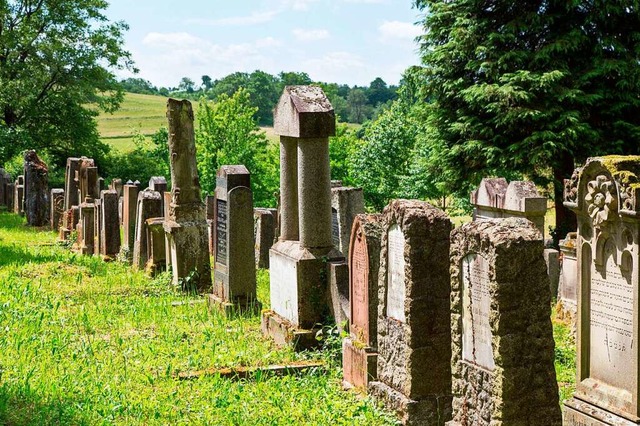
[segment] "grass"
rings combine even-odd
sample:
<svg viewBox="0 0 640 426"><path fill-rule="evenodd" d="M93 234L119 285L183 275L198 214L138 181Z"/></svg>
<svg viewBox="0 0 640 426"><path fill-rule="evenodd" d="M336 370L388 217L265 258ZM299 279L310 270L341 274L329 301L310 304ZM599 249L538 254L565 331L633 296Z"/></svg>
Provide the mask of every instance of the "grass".
<svg viewBox="0 0 640 426"><path fill-rule="evenodd" d="M556 376L558 383L561 403L567 399L571 398L575 390L576 368L576 344L575 339L570 330L570 325L556 318L554 309L552 316L555 345L555 362Z"/></svg>
<svg viewBox="0 0 640 426"><path fill-rule="evenodd" d="M128 151L134 149L133 135L137 132L147 137L151 136L162 126L167 126L166 111L166 103L168 98L161 96L129 93L125 93L125 98L119 110L112 114L101 112L97 119L98 130L102 141L115 148L122 151ZM268 139L272 141L278 140L271 127L263 127ZM194 114L197 110L198 101L191 101L194 108Z"/></svg>
<svg viewBox="0 0 640 426"><path fill-rule="evenodd" d="M100 424L152 425L159 424L273 425L288 424L364 424L377 425L394 424L394 419L377 409L371 401L341 390L340 369L334 359L327 370L316 370L299 377L255 377L245 380L229 380L216 375L189 381L177 380L177 373L217 367L259 366L303 360L327 359L326 353L295 354L291 350L277 348L261 335L258 316L247 316L230 319L208 311L200 296L180 293L171 289L167 275L152 280L118 262L104 263L99 258L79 256L56 244L54 233L24 227L24 219L8 213L0 213L0 378L0 424L11 426L41 424L53 425ZM259 271L259 298L268 302L268 271Z"/></svg>

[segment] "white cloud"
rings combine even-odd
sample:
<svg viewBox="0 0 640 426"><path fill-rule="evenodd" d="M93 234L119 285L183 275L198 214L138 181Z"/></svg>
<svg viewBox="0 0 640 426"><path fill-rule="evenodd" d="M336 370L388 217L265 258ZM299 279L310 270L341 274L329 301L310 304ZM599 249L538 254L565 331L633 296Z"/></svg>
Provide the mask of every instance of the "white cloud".
<svg viewBox="0 0 640 426"><path fill-rule="evenodd" d="M384 4L388 3L388 0L343 0L348 3L365 4Z"/></svg>
<svg viewBox="0 0 640 426"><path fill-rule="evenodd" d="M316 41L326 39L330 37L329 31L325 29L318 29L312 30L298 29L291 30L293 34L297 40L302 41Z"/></svg>
<svg viewBox="0 0 640 426"><path fill-rule="evenodd" d="M314 79L329 82L364 81L369 77L365 77L370 72L362 59L358 56L348 52L338 51L330 52L319 58L314 58L303 61L300 66L300 70L306 72ZM346 79L347 74L352 78Z"/></svg>
<svg viewBox="0 0 640 426"><path fill-rule="evenodd" d="M216 19L190 19L186 21L187 23L194 24L214 26L249 26L268 22L274 19L280 12L275 10L274 11L256 12L246 16L229 17Z"/></svg>
<svg viewBox="0 0 640 426"><path fill-rule="evenodd" d="M400 40L413 39L421 34L422 34L422 29L412 23L396 21L386 21L378 27L381 36L384 41L388 41L394 39L402 39Z"/></svg>
<svg viewBox="0 0 640 426"><path fill-rule="evenodd" d="M289 8L296 11L305 11L309 10L310 4L319 1L317 0L282 0L281 5L286 8Z"/></svg>

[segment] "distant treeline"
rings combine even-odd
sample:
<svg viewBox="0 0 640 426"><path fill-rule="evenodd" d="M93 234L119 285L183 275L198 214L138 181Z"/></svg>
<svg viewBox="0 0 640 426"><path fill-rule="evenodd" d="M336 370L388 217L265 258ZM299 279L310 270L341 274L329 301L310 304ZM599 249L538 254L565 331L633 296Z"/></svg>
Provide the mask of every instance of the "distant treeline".
<svg viewBox="0 0 640 426"><path fill-rule="evenodd" d="M329 98L340 120L355 123L362 123L378 116L381 110L397 97L398 86L388 86L386 82L379 77L373 80L368 87L350 86L346 84L315 82L305 72L280 72L277 76L257 70L251 73L235 72L217 80L213 79L207 75L202 75L200 84L187 77L183 77L177 87L156 87L150 82L141 78L132 78L124 79L121 83L125 90L132 93L160 95L165 96L178 96L186 98L197 99L204 97L211 100L217 100L221 94L232 95L240 88L245 88L249 93L252 103L258 110L255 117L260 125L273 125L272 111L284 87L288 85L306 85L313 84L322 87Z"/></svg>

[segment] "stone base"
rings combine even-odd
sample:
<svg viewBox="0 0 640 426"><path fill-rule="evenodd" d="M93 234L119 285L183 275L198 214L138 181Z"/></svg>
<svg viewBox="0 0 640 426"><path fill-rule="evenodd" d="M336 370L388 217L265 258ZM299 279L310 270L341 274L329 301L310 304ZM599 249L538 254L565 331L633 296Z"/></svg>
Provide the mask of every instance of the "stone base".
<svg viewBox="0 0 640 426"><path fill-rule="evenodd" d="M207 302L209 310L216 310L222 312L226 317L232 317L241 314L246 314L253 315L259 313L262 309L261 303L257 300L237 300L233 302L224 300L221 298L213 294L207 294Z"/></svg>
<svg viewBox="0 0 640 426"><path fill-rule="evenodd" d="M373 348L365 346L349 337L343 340L342 350L343 356L343 365L344 387L353 387L366 391L369 382L377 378L377 354Z"/></svg>
<svg viewBox="0 0 640 426"><path fill-rule="evenodd" d="M369 393L376 399L382 402L387 409L395 412L401 424L407 426L444 426L447 420L451 419L451 413L449 409L446 410L439 406L437 398L432 398L420 400L412 400L384 383L377 381L373 381L368 384Z"/></svg>
<svg viewBox="0 0 640 426"><path fill-rule="evenodd" d="M172 221L165 221L164 227L169 243L169 250L166 254L167 258L171 260L171 268L173 279L173 285L184 290L196 290L201 293L211 291L212 284L211 269L206 222L204 220L184 223L180 224Z"/></svg>
<svg viewBox="0 0 640 426"><path fill-rule="evenodd" d="M308 330L295 327L292 323L272 311L268 310L262 313L261 327L263 335L270 337L275 341L276 345L283 346L291 346L295 351L299 351L317 349L321 346L321 342L315 338L318 329L314 329Z"/></svg>
<svg viewBox="0 0 640 426"><path fill-rule="evenodd" d="M627 426L640 425L640 419L631 420L612 413L576 398L573 398L564 402L563 426Z"/></svg>

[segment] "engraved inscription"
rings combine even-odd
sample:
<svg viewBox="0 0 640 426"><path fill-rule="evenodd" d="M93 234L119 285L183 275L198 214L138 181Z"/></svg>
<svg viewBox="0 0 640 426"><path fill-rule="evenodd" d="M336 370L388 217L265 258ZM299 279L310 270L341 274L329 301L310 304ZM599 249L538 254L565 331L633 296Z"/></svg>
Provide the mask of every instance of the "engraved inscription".
<svg viewBox="0 0 640 426"><path fill-rule="evenodd" d="M591 376L608 384L614 386L632 391L631 386L634 377L633 334L633 288L629 280L624 277L620 268L615 262L615 247L608 252L606 264L600 269L592 265L590 293L590 332L591 336L590 349Z"/></svg>
<svg viewBox="0 0 640 426"><path fill-rule="evenodd" d="M388 288L387 291L387 316L398 320L402 322L406 321L404 305L405 303L405 263L404 254L405 238L403 232L396 223L389 228L387 254L388 258L387 271Z"/></svg>
<svg viewBox="0 0 640 426"><path fill-rule="evenodd" d="M481 255L473 253L464 257L462 263L463 320L462 325L462 353L463 359L491 371L495 368L492 345L492 333L489 318L491 306L489 271L488 263Z"/></svg>
<svg viewBox="0 0 640 426"><path fill-rule="evenodd" d="M217 204L216 231L216 248L215 261L225 265L227 264L227 205L226 201L218 199Z"/></svg>
<svg viewBox="0 0 640 426"><path fill-rule="evenodd" d="M350 253L350 263L351 295L350 294L351 306L351 312L352 330L354 337L363 342L368 343L369 339L368 333L369 327L368 296L368 253L365 236L361 232L356 232L352 250Z"/></svg>

